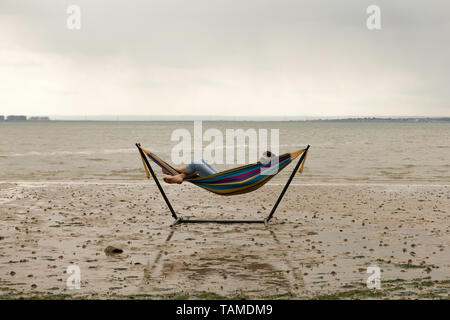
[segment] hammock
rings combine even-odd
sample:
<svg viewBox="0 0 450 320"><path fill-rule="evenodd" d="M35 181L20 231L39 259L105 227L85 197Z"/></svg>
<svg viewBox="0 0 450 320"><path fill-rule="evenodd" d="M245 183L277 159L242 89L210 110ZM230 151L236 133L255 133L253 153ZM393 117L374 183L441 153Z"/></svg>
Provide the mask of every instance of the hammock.
<svg viewBox="0 0 450 320"><path fill-rule="evenodd" d="M291 153L285 153L274 159L270 162L264 163L259 162L235 168L207 176L185 180L218 195L234 195L247 193L258 189L271 180L274 176L280 172L290 163L307 149L302 149ZM141 147L139 148L155 163L160 167L164 169L172 176L179 173L176 169L153 153ZM150 174L145 164L144 159L142 159L147 178L150 178ZM303 170L305 160L304 158L299 170L300 174Z"/></svg>
<svg viewBox="0 0 450 320"><path fill-rule="evenodd" d="M185 180L189 182L216 194L223 195L234 195L247 193L256 190L260 188L299 156L301 156L296 165L277 200L267 217L263 220L206 220L184 219L176 214L148 160L147 157L159 166L167 171L171 175L175 175L179 173L176 169L153 153L144 149L139 143L135 143L138 149L145 169L147 178L152 176L168 207L175 221L171 226L181 223L204 223L208 222L223 223L263 223L266 227L274 214L297 171L302 172L307 154L310 146L290 153L286 153L266 163L259 162L239 167L214 174L202 177Z"/></svg>

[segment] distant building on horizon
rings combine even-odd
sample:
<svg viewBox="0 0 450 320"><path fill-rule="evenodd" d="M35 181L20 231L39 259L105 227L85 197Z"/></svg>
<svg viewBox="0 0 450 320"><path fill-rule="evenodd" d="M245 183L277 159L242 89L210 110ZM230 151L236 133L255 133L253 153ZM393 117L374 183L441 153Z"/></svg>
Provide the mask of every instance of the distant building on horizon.
<svg viewBox="0 0 450 320"><path fill-rule="evenodd" d="M9 121L23 121L27 120L27 117L23 115L11 115L7 116L6 120Z"/></svg>
<svg viewBox="0 0 450 320"><path fill-rule="evenodd" d="M50 118L48 117L36 116L32 116L34 117L29 117L28 120L33 121L50 121Z"/></svg>
<svg viewBox="0 0 450 320"><path fill-rule="evenodd" d="M6 118L2 115L0 115L0 121L4 121L5 119Z"/></svg>

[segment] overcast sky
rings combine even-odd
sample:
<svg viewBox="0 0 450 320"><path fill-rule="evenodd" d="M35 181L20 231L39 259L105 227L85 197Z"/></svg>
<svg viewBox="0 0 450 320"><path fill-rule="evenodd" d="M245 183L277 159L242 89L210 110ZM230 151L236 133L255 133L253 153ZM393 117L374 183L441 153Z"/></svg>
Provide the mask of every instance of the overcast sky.
<svg viewBox="0 0 450 320"><path fill-rule="evenodd" d="M237 116L241 115L276 116L387 116L394 115L417 116L450 116L450 1L374 0L325 1L275 0L160 0L156 1L72 0L0 0L0 114L55 115L188 115ZM71 3L81 7L81 30L70 30L66 28L67 8ZM381 30L368 30L366 9L373 3L381 8Z"/></svg>

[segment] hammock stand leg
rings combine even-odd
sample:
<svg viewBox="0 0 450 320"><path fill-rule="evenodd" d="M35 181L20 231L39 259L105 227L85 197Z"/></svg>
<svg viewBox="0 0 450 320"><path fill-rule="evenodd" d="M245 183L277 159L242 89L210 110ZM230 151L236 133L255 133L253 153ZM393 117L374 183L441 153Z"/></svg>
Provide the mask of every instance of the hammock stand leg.
<svg viewBox="0 0 450 320"><path fill-rule="evenodd" d="M144 160L146 165L150 172L156 184L166 203L175 221L172 225L172 226L177 224L177 223L181 222L182 219L177 216L173 208L157 178L150 164L147 159L146 155L144 153L141 149L139 143L135 143L141 155Z"/></svg>
<svg viewBox="0 0 450 320"><path fill-rule="evenodd" d="M157 178L146 156L140 147L140 143L135 143L138 149L155 182L167 205L175 221L169 226L172 227L182 223L220 223L224 224L243 223L263 223L267 227L269 222L273 216L277 208L288 188L295 175L304 159L305 155L308 150L310 146L308 145L297 163L288 180L277 200L270 213L264 220L209 220L189 219L185 219L177 216L173 208Z"/></svg>
<svg viewBox="0 0 450 320"><path fill-rule="evenodd" d="M270 213L267 218L264 219L264 225L267 226L269 222L272 218L277 208L288 188L300 166L304 159L307 152L310 147L310 145L308 145L298 161L288 180L283 189L272 209Z"/></svg>

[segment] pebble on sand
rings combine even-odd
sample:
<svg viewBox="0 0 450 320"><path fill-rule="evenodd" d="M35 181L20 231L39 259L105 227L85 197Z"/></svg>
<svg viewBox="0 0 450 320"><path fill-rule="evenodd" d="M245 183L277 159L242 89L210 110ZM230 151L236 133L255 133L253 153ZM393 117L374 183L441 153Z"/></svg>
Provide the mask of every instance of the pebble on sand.
<svg viewBox="0 0 450 320"><path fill-rule="evenodd" d="M104 251L106 255L115 255L123 253L123 250L122 249L111 246L108 246Z"/></svg>

